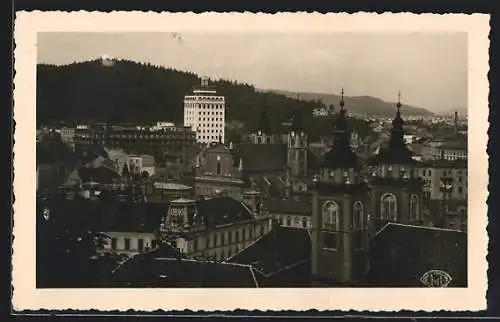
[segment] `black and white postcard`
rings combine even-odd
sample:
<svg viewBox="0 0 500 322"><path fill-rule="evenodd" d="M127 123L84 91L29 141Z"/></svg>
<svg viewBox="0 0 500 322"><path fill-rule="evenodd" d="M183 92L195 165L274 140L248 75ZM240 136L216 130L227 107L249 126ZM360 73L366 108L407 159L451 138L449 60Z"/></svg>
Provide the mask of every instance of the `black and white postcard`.
<svg viewBox="0 0 500 322"><path fill-rule="evenodd" d="M478 310L486 307L487 203L488 164L487 153L489 15L385 14L230 13L52 12L18 12L15 23L15 93L13 300L14 309L179 310L391 310Z"/></svg>

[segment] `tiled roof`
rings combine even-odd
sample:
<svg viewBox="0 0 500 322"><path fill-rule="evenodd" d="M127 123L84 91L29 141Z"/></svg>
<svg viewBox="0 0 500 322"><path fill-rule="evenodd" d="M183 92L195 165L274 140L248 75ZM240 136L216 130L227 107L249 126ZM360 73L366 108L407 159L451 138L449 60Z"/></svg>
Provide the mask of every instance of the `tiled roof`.
<svg viewBox="0 0 500 322"><path fill-rule="evenodd" d="M311 252L311 242L309 232L304 229L282 227L276 226L268 233L246 248L232 256L228 261L232 263L237 263L251 265L257 272L265 277L269 277L280 273L310 260Z"/></svg>
<svg viewBox="0 0 500 322"><path fill-rule="evenodd" d="M321 154L317 154L310 149L308 149L307 154L307 168L313 170L314 170L318 169L323 161Z"/></svg>
<svg viewBox="0 0 500 322"><path fill-rule="evenodd" d="M78 176L82 182L94 181L97 182L107 182L111 178L119 178L120 176L115 170L108 167L100 166L102 167L89 168L91 167L82 167L78 169Z"/></svg>
<svg viewBox="0 0 500 322"><path fill-rule="evenodd" d="M417 155L421 155L423 150L424 146L425 145L417 143L413 143L409 145L410 150L415 154Z"/></svg>
<svg viewBox="0 0 500 322"><path fill-rule="evenodd" d="M196 201L197 210L199 215L205 218L205 223L208 227L219 226L254 219L253 215L249 209L241 202L230 197L218 197L209 199Z"/></svg>
<svg viewBox="0 0 500 322"><path fill-rule="evenodd" d="M439 270L448 273L452 279L448 287L467 287L467 234L459 231L395 224L389 224L375 236L372 242L370 269L364 283L374 286L395 287L413 287L424 286L420 280L424 274L432 270Z"/></svg>
<svg viewBox="0 0 500 322"><path fill-rule="evenodd" d="M286 214L291 214L306 215L310 216L312 212L312 207L310 203L290 200L270 199L265 201L264 205L271 214L275 213Z"/></svg>
<svg viewBox="0 0 500 322"><path fill-rule="evenodd" d="M245 172L276 171L281 171L287 164L287 148L285 144L258 144L244 143L242 144L238 144L233 151L235 157L234 160L236 167L239 163L239 159L243 158L243 168Z"/></svg>
<svg viewBox="0 0 500 322"><path fill-rule="evenodd" d="M463 150L467 150L467 146L468 147L466 139L455 139L450 141L446 141L439 147L442 149L450 149Z"/></svg>
<svg viewBox="0 0 500 322"><path fill-rule="evenodd" d="M252 269L249 265L244 265L225 263L219 263L193 260L172 256L168 256L169 252L161 251L165 254L160 254L159 249L151 252L135 256L115 271L112 277L113 282L113 286L120 287L259 287Z"/></svg>

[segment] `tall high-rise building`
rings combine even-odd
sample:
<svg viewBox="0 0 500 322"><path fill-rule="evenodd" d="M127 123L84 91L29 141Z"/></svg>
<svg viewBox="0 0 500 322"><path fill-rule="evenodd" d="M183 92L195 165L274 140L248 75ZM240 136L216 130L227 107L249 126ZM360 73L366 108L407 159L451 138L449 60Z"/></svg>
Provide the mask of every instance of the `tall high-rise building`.
<svg viewBox="0 0 500 322"><path fill-rule="evenodd" d="M218 95L215 86L209 84L208 78L204 77L201 81L201 85L194 88L192 92L184 97L184 126L190 126L196 133L196 141L202 143L219 142L224 142L225 136L225 100L224 96Z"/></svg>

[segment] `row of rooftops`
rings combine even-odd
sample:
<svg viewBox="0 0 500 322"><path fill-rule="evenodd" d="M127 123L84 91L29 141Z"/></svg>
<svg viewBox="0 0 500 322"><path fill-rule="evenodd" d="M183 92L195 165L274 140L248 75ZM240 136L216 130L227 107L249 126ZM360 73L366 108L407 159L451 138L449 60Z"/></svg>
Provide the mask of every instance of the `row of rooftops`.
<svg viewBox="0 0 500 322"><path fill-rule="evenodd" d="M58 197L37 199L37 212L40 213L46 209L50 211L54 222L61 225L72 225L82 220L82 224L92 230L104 232L111 231L136 232L156 232L160 227L162 218L166 216L170 206L191 204L195 205L198 216L203 217L206 228L224 226L228 224L252 220L256 217L249 208L241 202L229 197L220 197L195 200L181 198L168 203L148 203L124 202L119 200L115 193L101 193L98 200L90 200L82 199L68 200Z"/></svg>
<svg viewBox="0 0 500 322"><path fill-rule="evenodd" d="M118 267L111 276L113 286L126 287L313 287L314 278L311 273L311 232L303 229L279 227L275 226L271 231L247 247L231 256L226 262L215 262L187 259L167 245L134 257ZM363 279L352 286L375 287L409 287L428 286L430 281L425 277L432 273L441 272L446 278L443 286L454 287L467 287L467 234L459 231L389 223L377 232L371 243L370 266ZM343 286L339 281L327 281L326 286Z"/></svg>

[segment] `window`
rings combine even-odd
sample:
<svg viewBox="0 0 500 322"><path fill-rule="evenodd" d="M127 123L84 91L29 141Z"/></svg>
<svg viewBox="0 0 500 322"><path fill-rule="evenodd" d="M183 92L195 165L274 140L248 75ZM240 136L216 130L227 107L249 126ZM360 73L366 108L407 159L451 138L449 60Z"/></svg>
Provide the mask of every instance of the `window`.
<svg viewBox="0 0 500 322"><path fill-rule="evenodd" d="M235 231L235 241L238 242L239 240L240 235L239 237L239 231Z"/></svg>
<svg viewBox="0 0 500 322"><path fill-rule="evenodd" d="M410 220L413 222L417 221L419 218L419 211L418 198L416 195L412 195L410 199Z"/></svg>
<svg viewBox="0 0 500 322"><path fill-rule="evenodd" d="M463 188L462 187L458 187L458 193L461 194L463 193Z"/></svg>
<svg viewBox="0 0 500 322"><path fill-rule="evenodd" d="M271 142L271 137L267 137L267 143L270 144Z"/></svg>
<svg viewBox="0 0 500 322"><path fill-rule="evenodd" d="M233 241L233 235L231 231L229 231L228 234L228 239L229 243L232 243Z"/></svg>
<svg viewBox="0 0 500 322"><path fill-rule="evenodd" d="M117 240L116 238L112 238L111 241L111 247L113 250L117 249Z"/></svg>
<svg viewBox="0 0 500 322"><path fill-rule="evenodd" d="M220 174L221 174L221 165L220 161L217 161L217 167L216 171L218 171L215 173Z"/></svg>
<svg viewBox="0 0 500 322"><path fill-rule="evenodd" d="M217 238L217 246L220 246L221 244L221 234L219 233L216 234Z"/></svg>
<svg viewBox="0 0 500 322"><path fill-rule="evenodd" d="M382 196L381 201L381 219L384 220L392 221L396 221L397 217L397 204L396 197L392 194L386 194Z"/></svg>
<svg viewBox="0 0 500 322"><path fill-rule="evenodd" d="M363 205L360 201L356 201L353 206L352 230L353 229L354 230L364 229L364 223L363 216L364 214L363 209Z"/></svg>
<svg viewBox="0 0 500 322"><path fill-rule="evenodd" d="M144 248L144 240L142 239L138 239L138 247L137 247L139 251L142 251Z"/></svg>
<svg viewBox="0 0 500 322"><path fill-rule="evenodd" d="M283 226L283 219L280 215L278 218L279 224L281 226Z"/></svg>
<svg viewBox="0 0 500 322"><path fill-rule="evenodd" d="M198 243L198 239L194 239L193 244L193 251L197 252L196 251L198 250L198 245L199 247Z"/></svg>
<svg viewBox="0 0 500 322"><path fill-rule="evenodd" d="M125 238L124 241L124 248L125 250L129 250L130 248L130 240L129 238Z"/></svg>
<svg viewBox="0 0 500 322"><path fill-rule="evenodd" d="M291 218L292 217L288 216L286 218L286 226L291 226Z"/></svg>
<svg viewBox="0 0 500 322"><path fill-rule="evenodd" d="M302 219L302 226L303 228L307 228L307 219L308 218L304 217Z"/></svg>
<svg viewBox="0 0 500 322"><path fill-rule="evenodd" d="M259 136L257 139L257 143L259 144L262 143L262 138Z"/></svg>
<svg viewBox="0 0 500 322"><path fill-rule="evenodd" d="M304 147L305 145L305 140L302 136L302 138L300 138L300 143L301 147Z"/></svg>
<svg viewBox="0 0 500 322"><path fill-rule="evenodd" d="M295 144L295 140L296 139L292 138L290 140L290 145L293 147Z"/></svg>
<svg viewBox="0 0 500 322"><path fill-rule="evenodd" d="M158 245L158 241L155 239L151 241L151 244L153 249L157 247Z"/></svg>
<svg viewBox="0 0 500 322"><path fill-rule="evenodd" d="M337 230L339 222L338 223L339 215L339 207L337 203L332 201L329 201L324 204L323 209L323 228L326 229Z"/></svg>

